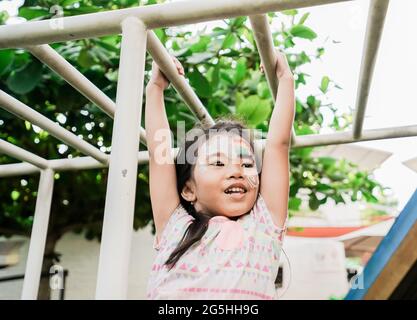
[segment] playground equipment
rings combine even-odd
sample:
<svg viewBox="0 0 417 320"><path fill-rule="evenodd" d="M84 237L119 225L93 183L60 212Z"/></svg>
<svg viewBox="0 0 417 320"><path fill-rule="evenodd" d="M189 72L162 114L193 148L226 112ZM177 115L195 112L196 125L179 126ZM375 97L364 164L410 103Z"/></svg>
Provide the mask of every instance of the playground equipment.
<svg viewBox="0 0 417 320"><path fill-rule="evenodd" d="M111 155L106 154L6 93L0 90L0 107L45 130L68 145L80 150L88 156L71 159L47 160L4 140L0 140L0 151L23 162L0 166L0 177L40 173L39 188L22 295L22 299L36 299L37 295L53 190L54 172L109 167L102 239L99 263L96 295L96 299L122 299L127 297L128 266L133 220L137 170L137 165L148 162L148 152L138 151L139 141L146 146L146 133L140 125L146 50L152 56L196 117L206 127L215 123L184 77L179 75L169 54L151 29L188 24L241 16L249 17L272 96L276 97L278 82L274 72L275 58L272 37L265 13L297 8L315 6L347 1L346 0L212 0L203 2L197 1L187 1L146 6L62 18L58 24L55 19L0 26L0 49L23 47L48 66L104 112L114 119ZM362 141L417 136L417 125L366 130L362 129L372 77L389 0L371 0L365 38L363 59L361 65L353 131L297 136L292 132L291 147L295 148L348 143ZM122 33L122 39L116 104L47 44L52 43Z"/></svg>
<svg viewBox="0 0 417 320"><path fill-rule="evenodd" d="M417 240L417 190L416 190L398 217L388 233L383 239L362 272L355 280L346 298L347 300L360 299L417 299L417 250L416 246Z"/></svg>

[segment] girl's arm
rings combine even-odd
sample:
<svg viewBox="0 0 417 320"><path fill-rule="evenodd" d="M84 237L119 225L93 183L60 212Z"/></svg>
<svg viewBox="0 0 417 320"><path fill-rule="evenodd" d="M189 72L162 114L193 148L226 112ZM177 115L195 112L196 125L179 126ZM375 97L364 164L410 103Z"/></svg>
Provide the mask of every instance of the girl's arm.
<svg viewBox="0 0 417 320"><path fill-rule="evenodd" d="M149 153L149 172L150 196L157 237L160 239L163 230L171 214L179 204L180 201L178 196L176 184L176 175L175 166L172 155L172 149L171 134L168 121L166 114L164 100L164 90L169 86L169 82L162 73L156 63L152 62L152 75L150 80L146 87L145 124L148 151ZM181 64L173 57L175 63L180 74L184 74Z"/></svg>
<svg viewBox="0 0 417 320"><path fill-rule="evenodd" d="M267 135L262 165L260 193L261 193L271 214L273 220L278 227L283 227L288 215L289 179L289 154L291 134L295 112L295 93L294 78L290 69L285 55L276 49L277 62L276 71L279 83L276 102L271 117L269 125L269 130Z"/></svg>

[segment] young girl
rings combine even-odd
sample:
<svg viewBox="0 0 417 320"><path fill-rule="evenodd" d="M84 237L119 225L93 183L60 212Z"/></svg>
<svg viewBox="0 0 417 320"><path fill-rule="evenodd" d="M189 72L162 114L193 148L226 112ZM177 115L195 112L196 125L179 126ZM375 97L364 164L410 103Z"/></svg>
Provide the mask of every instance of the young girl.
<svg viewBox="0 0 417 320"><path fill-rule="evenodd" d="M294 92L294 79L285 56L276 49L276 72L279 82L276 105L271 116L268 133L261 165L254 147L253 135L249 134L240 121L220 120L208 130L200 129L190 139L189 132L174 162L172 158L170 134L161 143L161 131L169 132L169 126L165 110L163 93L169 83L154 61L152 65L152 76L146 88L146 110L145 118L149 155L150 177L150 193L156 232L154 247L158 252L152 267L147 289L147 299L277 299L275 284L283 239L286 230L289 184L289 162L288 158L295 103ZM184 70L179 61L173 57L180 76L184 76Z"/></svg>

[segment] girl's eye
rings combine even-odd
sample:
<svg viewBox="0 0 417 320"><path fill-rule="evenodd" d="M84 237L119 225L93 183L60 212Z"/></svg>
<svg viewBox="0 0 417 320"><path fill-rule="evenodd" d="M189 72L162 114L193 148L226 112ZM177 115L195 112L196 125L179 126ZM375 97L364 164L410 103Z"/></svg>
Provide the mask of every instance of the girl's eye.
<svg viewBox="0 0 417 320"><path fill-rule="evenodd" d="M220 161L215 161L217 162L212 163L217 166L218 165L222 166L224 164Z"/></svg>
<svg viewBox="0 0 417 320"><path fill-rule="evenodd" d="M248 168L250 168L254 167L254 164L250 163L245 163L247 164L242 164Z"/></svg>

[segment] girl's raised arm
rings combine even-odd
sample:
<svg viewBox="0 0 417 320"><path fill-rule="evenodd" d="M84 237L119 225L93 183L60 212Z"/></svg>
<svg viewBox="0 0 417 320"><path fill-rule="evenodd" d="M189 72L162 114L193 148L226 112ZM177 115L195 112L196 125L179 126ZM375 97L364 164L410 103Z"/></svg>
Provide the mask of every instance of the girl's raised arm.
<svg viewBox="0 0 417 320"><path fill-rule="evenodd" d="M165 109L164 98L164 90L169 86L169 82L163 74L156 63L153 60L152 67L152 75L150 80L146 87L145 124L148 151L149 153L149 162L150 196L154 220L158 239L160 239L163 230L171 214L180 203L176 185L176 175L175 166L172 155L172 151L171 134ZM183 75L184 71L179 61L174 56L173 58L179 73Z"/></svg>
<svg viewBox="0 0 417 320"><path fill-rule="evenodd" d="M283 227L288 215L289 179L289 154L291 134L295 112L295 93L294 78L287 61L286 56L276 48L276 72L279 83L276 102L270 121L265 147L262 164L261 180L260 191L271 214L273 220L278 227Z"/></svg>

